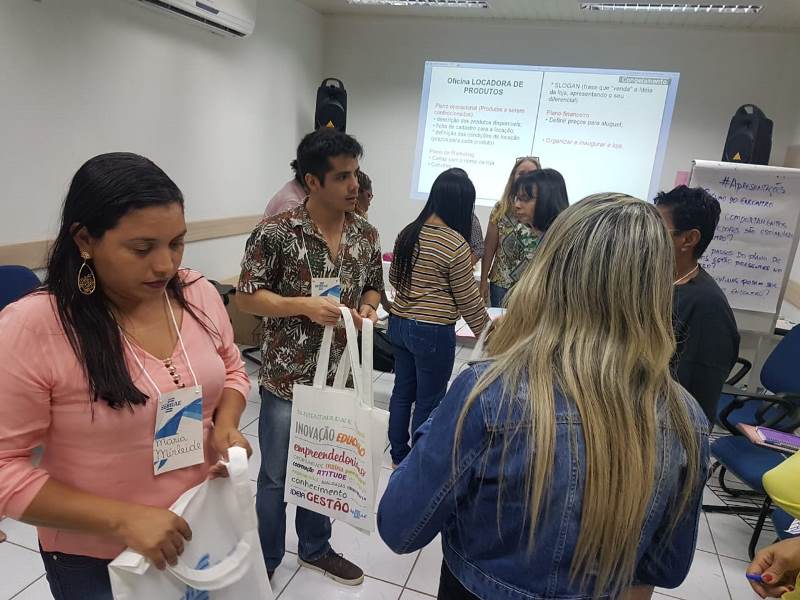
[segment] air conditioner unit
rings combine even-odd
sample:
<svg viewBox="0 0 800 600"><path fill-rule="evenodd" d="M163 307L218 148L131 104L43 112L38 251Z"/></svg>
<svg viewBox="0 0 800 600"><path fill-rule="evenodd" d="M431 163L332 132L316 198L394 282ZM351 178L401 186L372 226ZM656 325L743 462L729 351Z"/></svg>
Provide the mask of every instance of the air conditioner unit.
<svg viewBox="0 0 800 600"><path fill-rule="evenodd" d="M254 31L256 11L258 0L205 0L201 1L191 0L132 0L148 7L182 17L216 33L232 37L245 37Z"/></svg>

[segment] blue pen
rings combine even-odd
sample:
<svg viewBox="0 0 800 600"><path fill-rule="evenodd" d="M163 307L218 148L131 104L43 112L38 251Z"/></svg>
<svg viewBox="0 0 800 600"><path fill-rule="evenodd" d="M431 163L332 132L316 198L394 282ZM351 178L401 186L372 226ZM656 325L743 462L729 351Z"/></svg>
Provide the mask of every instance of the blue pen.
<svg viewBox="0 0 800 600"><path fill-rule="evenodd" d="M760 574L746 573L746 577L748 580L760 583L764 583L764 582L761 575Z"/></svg>

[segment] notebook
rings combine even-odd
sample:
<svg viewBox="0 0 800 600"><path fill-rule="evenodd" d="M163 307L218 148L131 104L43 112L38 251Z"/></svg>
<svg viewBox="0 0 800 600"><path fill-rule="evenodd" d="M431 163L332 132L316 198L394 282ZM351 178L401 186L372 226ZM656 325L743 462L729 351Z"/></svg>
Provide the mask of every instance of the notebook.
<svg viewBox="0 0 800 600"><path fill-rule="evenodd" d="M794 453L800 450L800 436L760 426L754 426L741 423L736 426L741 430L750 441L756 444L775 449L785 453Z"/></svg>
<svg viewBox="0 0 800 600"><path fill-rule="evenodd" d="M795 452L800 450L800 436L764 427L756 427L757 434L762 438L764 444L777 447Z"/></svg>

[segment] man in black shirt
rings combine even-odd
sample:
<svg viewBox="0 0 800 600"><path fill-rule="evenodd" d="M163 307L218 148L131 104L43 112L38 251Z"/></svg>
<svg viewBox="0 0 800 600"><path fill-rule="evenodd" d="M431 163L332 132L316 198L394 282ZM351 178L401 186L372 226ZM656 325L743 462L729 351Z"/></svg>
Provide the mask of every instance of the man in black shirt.
<svg viewBox="0 0 800 600"><path fill-rule="evenodd" d="M722 387L736 361L740 339L735 319L725 295L715 281L697 262L713 238L720 214L719 202L702 188L692 188L682 185L667 193L660 192L654 201L671 234L675 250L676 262L673 309L673 324L677 341L677 350L673 360L674 377L696 398L713 426Z"/></svg>

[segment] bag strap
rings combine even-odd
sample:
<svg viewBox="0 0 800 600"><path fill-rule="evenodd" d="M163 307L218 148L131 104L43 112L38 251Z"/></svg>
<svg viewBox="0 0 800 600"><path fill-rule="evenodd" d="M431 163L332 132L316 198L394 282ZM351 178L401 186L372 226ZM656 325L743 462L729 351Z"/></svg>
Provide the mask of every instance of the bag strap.
<svg viewBox="0 0 800 600"><path fill-rule="evenodd" d="M340 307L345 326L347 341L346 351L349 355L355 388L360 396L364 391L364 379L359 357L358 352L358 334L350 310L345 307Z"/></svg>
<svg viewBox="0 0 800 600"><path fill-rule="evenodd" d="M322 341L320 347L315 374L313 382L313 386L320 389L324 388L326 383L334 328L333 326L326 326L324 330Z"/></svg>
<svg viewBox="0 0 800 600"><path fill-rule="evenodd" d="M368 406L373 407L373 360L374 353L373 330L373 323L368 319L362 320L362 340L361 347L362 355L359 360L358 347L358 336L350 309L346 307L339 307L344 322L347 339L347 345L336 370L333 388L338 389L344 389L349 375L352 369L357 392L365 399ZM334 328L333 326L326 326L320 348L313 385L321 390L326 385Z"/></svg>
<svg viewBox="0 0 800 600"><path fill-rule="evenodd" d="M333 387L335 389L345 389L348 377L351 371L351 365L349 352L344 352L338 365L334 380Z"/></svg>
<svg viewBox="0 0 800 600"><path fill-rule="evenodd" d="M248 460L246 450L238 446L231 446L228 450L228 461L223 461L228 471L230 480L235 484L237 484L248 481Z"/></svg>
<svg viewBox="0 0 800 600"><path fill-rule="evenodd" d="M168 571L179 580L191 587L203 591L215 591L228 587L242 578L249 571L251 564L251 544L244 539L239 541L233 552L219 563L206 569L192 569L179 558L175 566L167 566Z"/></svg>
<svg viewBox="0 0 800 600"><path fill-rule="evenodd" d="M361 338L361 357L360 361L362 376L362 385L361 389L364 403L370 408L374 408L374 396L373 389L374 371L373 367L374 355L374 325L370 319L364 319L362 323ZM351 352L344 352L337 368L333 385L334 389L344 389L351 370Z"/></svg>
<svg viewBox="0 0 800 600"><path fill-rule="evenodd" d="M226 466L228 473L230 482L234 487L238 500L242 506L243 510L250 511L252 502L252 490L249 483L248 460L246 451L243 447L233 446L228 448L228 461L220 461Z"/></svg>
<svg viewBox="0 0 800 600"><path fill-rule="evenodd" d="M374 374L373 366L374 358L374 323L369 319L364 319L362 324L361 339L362 362L361 363L364 385L364 392L362 398L369 408L374 408L374 394L373 390Z"/></svg>

